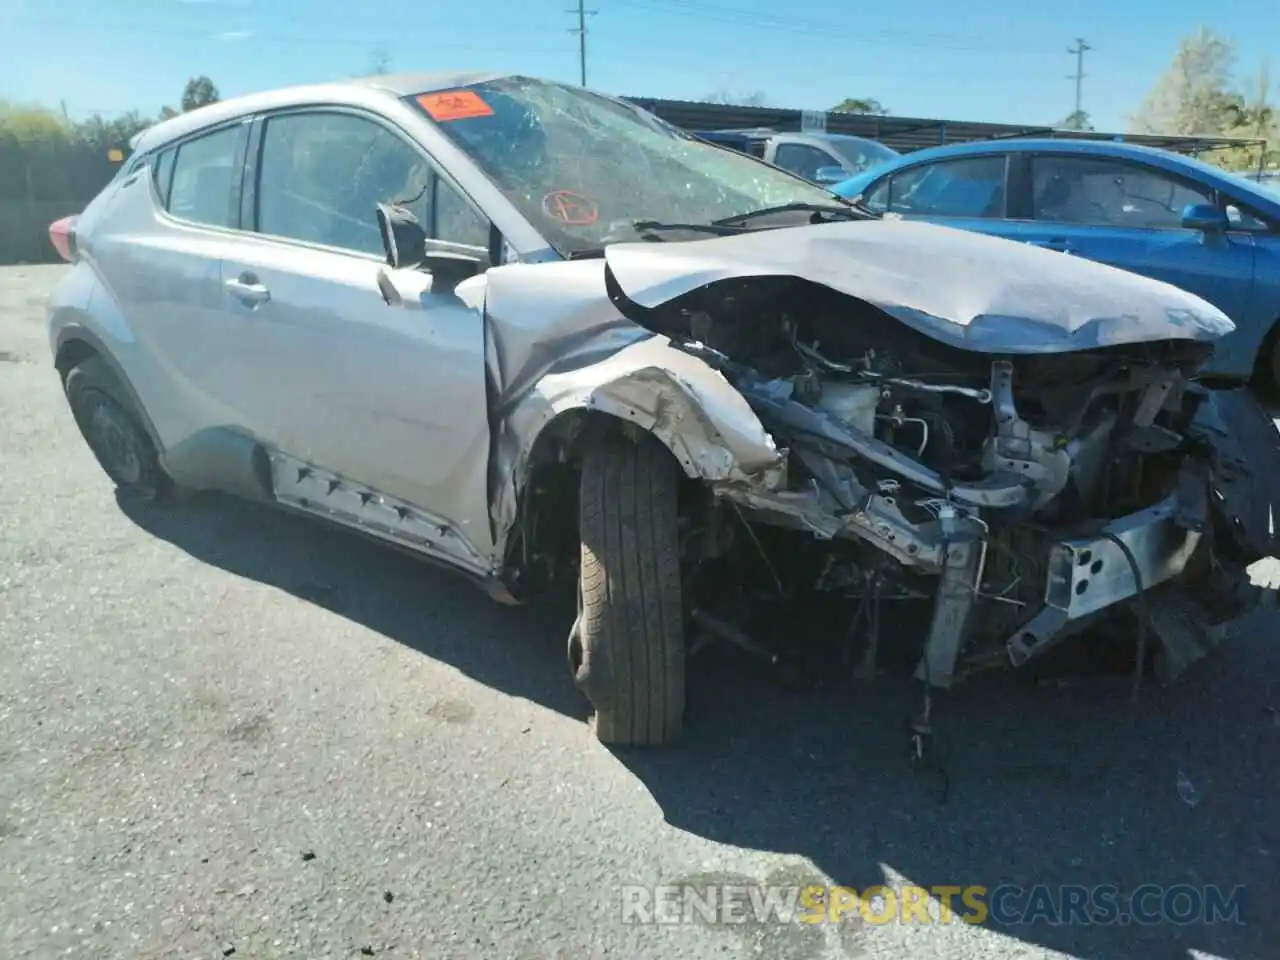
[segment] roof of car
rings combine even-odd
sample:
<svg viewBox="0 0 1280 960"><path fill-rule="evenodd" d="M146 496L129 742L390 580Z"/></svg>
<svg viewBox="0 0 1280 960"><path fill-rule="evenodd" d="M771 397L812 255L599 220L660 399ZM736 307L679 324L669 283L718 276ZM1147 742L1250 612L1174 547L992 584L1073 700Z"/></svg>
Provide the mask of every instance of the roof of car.
<svg viewBox="0 0 1280 960"><path fill-rule="evenodd" d="M883 165L879 169L897 168L937 158L972 156L988 154L1032 151L1125 158L1146 163L1173 173L1194 173L1212 181L1242 179L1226 170L1207 163L1196 157L1120 140L1088 139L1014 138L971 142L936 147L915 151ZM1244 182L1256 191L1262 190L1256 183ZM1262 199L1273 202L1272 198L1263 193Z"/></svg>
<svg viewBox="0 0 1280 960"><path fill-rule="evenodd" d="M1274 209L1278 200L1259 184L1193 157L1158 148L1112 139L1020 138L968 142L932 147L911 152L861 172L836 187L836 191L845 197L864 190L886 173L936 159L1035 151L1123 158L1144 162L1172 173L1193 174L1219 184L1229 180L1239 189L1248 190L1264 209Z"/></svg>
<svg viewBox="0 0 1280 960"><path fill-rule="evenodd" d="M345 101L353 96L368 92L381 93L397 98L410 95L455 88L512 75L504 72L416 72L346 78L329 82L294 86L255 93L221 101L183 113L149 127L132 139L131 146L135 151L144 152L209 126L259 111L298 104Z"/></svg>
<svg viewBox="0 0 1280 960"><path fill-rule="evenodd" d="M787 133L786 136L802 141L837 142L862 144L879 142L867 138L849 134L818 132L803 132L799 133Z"/></svg>
<svg viewBox="0 0 1280 960"><path fill-rule="evenodd" d="M928 159L937 156L950 156L974 154L1035 151L1050 151L1060 153L1086 153L1119 156L1137 156L1179 159L1168 151L1123 141L1095 139L1046 138L1013 138L977 141L926 148L906 154L912 161Z"/></svg>
<svg viewBox="0 0 1280 960"><path fill-rule="evenodd" d="M453 71L449 72L409 72L394 74L378 74L348 79L340 82L388 91L398 96L404 96L459 87L487 81L510 75L502 72Z"/></svg>
<svg viewBox="0 0 1280 960"><path fill-rule="evenodd" d="M695 131L701 136L709 135L724 137L739 137L744 139L763 140L779 137L801 142L827 142L831 141L865 143L874 142L866 138L853 135L815 131L781 131L770 128L753 128L739 129L727 128L718 130Z"/></svg>

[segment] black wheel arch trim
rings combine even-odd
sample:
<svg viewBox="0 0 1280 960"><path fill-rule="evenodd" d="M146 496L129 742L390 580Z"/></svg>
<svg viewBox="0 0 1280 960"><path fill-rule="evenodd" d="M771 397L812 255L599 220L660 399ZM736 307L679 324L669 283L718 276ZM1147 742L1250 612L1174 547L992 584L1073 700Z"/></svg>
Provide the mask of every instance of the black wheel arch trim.
<svg viewBox="0 0 1280 960"><path fill-rule="evenodd" d="M83 343L106 363L126 394L136 416L147 433L163 463L165 450L157 430L133 385L116 358L101 338L81 324L72 323L62 327L57 336L54 363L62 379L70 372L70 368L64 369L62 359L65 351L75 342Z"/></svg>
<svg viewBox="0 0 1280 960"><path fill-rule="evenodd" d="M68 372L62 359L67 348L78 342L93 350L106 364L121 386L139 421L155 448L160 466L179 484L195 489L216 489L250 500L271 500L270 472L264 446L254 437L235 427L219 426L204 429L169 448L165 447L139 396L118 362L101 338L81 325L72 323L60 330L56 340L55 365L64 379Z"/></svg>

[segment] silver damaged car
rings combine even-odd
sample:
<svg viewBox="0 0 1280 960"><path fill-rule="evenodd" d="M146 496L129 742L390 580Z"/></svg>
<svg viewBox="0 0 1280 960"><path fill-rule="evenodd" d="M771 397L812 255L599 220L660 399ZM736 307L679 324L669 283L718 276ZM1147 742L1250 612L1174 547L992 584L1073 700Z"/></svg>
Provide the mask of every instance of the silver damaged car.
<svg viewBox="0 0 1280 960"><path fill-rule="evenodd" d="M689 651L713 636L782 657L796 631L759 632L761 607L784 605L797 625L822 603L842 608L850 670L873 671L885 656L903 657L928 692L981 668L1032 663L1068 636L1100 629L1148 654L1137 659L1168 679L1221 642L1260 598L1244 568L1274 550L1268 478L1277 474L1276 430L1244 391L1208 388L1195 375L1232 323L1210 304L1171 286L1059 253L922 223L885 220L757 159L700 140L623 101L571 86L513 75L383 76L258 94L197 109L144 131L116 179L62 232L72 268L50 301L50 344L74 419L105 471L124 492L151 499L210 489L265 501L352 528L463 572L504 603L521 603L553 584L577 584L578 616L567 633L571 676L593 704L595 734L608 744L665 745L682 732ZM906 627L880 636L880 605L889 603Z"/></svg>

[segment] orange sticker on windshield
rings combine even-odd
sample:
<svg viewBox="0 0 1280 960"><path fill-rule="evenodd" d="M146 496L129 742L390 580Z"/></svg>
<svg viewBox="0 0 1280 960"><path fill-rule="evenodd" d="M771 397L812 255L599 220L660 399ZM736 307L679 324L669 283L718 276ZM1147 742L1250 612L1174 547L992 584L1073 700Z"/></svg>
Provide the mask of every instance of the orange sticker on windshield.
<svg viewBox="0 0 1280 960"><path fill-rule="evenodd" d="M494 111L476 92L468 90L456 90L443 92L424 94L417 97L418 102L434 120L442 122L493 115Z"/></svg>

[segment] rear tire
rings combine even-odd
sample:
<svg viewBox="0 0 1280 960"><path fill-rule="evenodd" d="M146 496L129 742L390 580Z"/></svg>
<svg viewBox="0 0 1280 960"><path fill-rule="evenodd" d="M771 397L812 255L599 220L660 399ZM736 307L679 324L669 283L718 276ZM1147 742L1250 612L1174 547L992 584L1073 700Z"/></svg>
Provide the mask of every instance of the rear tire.
<svg viewBox="0 0 1280 960"><path fill-rule="evenodd" d="M148 501L166 500L177 493L177 488L159 464L156 449L127 393L107 363L99 357L89 357L71 369L64 380L64 392L80 432L101 467L121 491Z"/></svg>
<svg viewBox="0 0 1280 960"><path fill-rule="evenodd" d="M652 437L644 436L637 443L621 436L609 438L587 456L582 468L579 506L581 549L579 617L570 640L570 661L576 682L594 706L593 730L599 741L610 745L655 746L676 742L682 731L685 696L685 649L678 530L678 475L669 454Z"/></svg>

